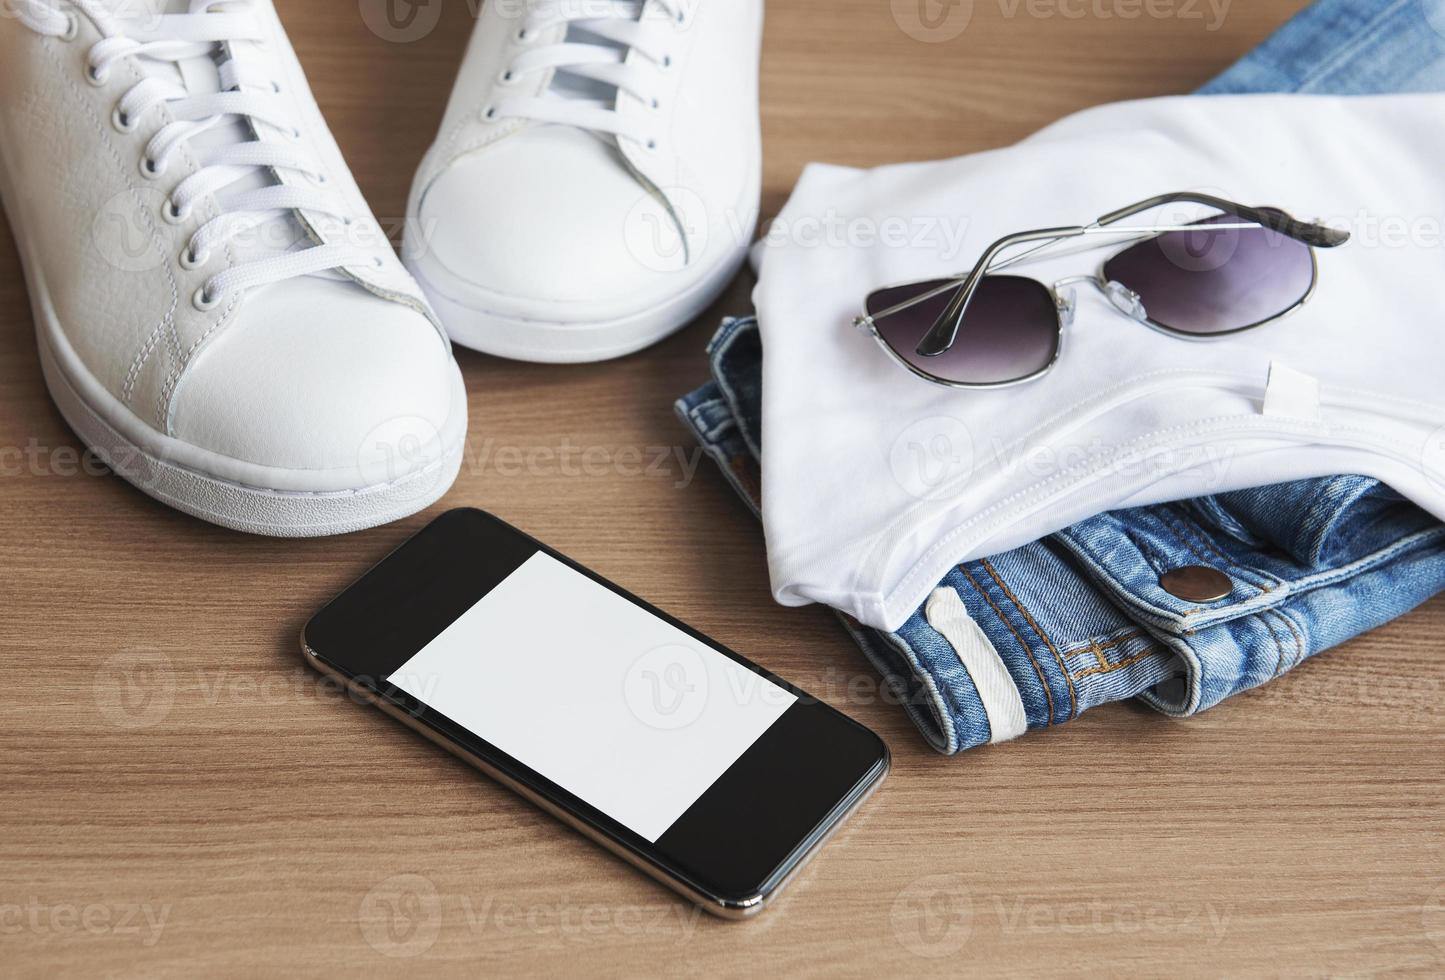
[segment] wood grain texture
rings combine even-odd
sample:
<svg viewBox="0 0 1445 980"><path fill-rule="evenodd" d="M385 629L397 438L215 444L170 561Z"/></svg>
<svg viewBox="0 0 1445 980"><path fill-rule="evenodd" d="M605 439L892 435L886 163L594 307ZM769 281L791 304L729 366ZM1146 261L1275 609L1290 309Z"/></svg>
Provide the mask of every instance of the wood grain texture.
<svg viewBox="0 0 1445 980"><path fill-rule="evenodd" d="M1066 727L947 760L927 749L824 609L785 610L770 602L758 528L715 473L669 462L658 476L632 471L630 452L691 452L669 409L672 398L704 378L701 350L719 314L744 308L747 282L681 334L645 354L588 369L520 365L461 353L471 400L471 455L445 505L482 504L858 717L890 742L896 767L885 787L769 914L743 925L712 921L377 713L359 709L301 668L294 639L307 614L431 516L330 541L272 541L224 532L165 509L113 478L70 474L77 443L48 401L40 376L24 289L10 236L0 238L0 444L29 454L4 471L0 567L7 691L0 712L0 974L24 976L370 975L795 973L1160 974L1440 974L1445 968L1445 829L1441 651L1445 606L1440 601L1196 719L1178 723L1125 704L1098 709ZM900 29L890 0L772 0L764 55L765 211L777 210L807 160L868 164L951 155L1006 144L1072 110L1104 101L1190 91L1302 7L1302 0L1240 0L1214 25L1209 2L1152 6L1170 16L1102 17L1138 4L977 1L969 28L945 43L922 42ZM393 222L439 119L472 20L466 1L442 2L435 30L402 44L367 29L367 0L278 0L318 98L378 215ZM513 461L520 448L592 448L594 476ZM410 913L387 930L391 902Z"/></svg>

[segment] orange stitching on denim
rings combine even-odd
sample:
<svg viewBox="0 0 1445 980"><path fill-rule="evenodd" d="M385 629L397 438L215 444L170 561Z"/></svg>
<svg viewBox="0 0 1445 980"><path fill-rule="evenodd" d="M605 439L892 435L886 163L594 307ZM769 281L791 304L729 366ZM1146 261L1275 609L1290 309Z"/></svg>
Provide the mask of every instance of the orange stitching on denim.
<svg viewBox="0 0 1445 980"><path fill-rule="evenodd" d="M1115 663L1110 663L1103 658L1102 651L1098 654L1101 660L1100 666L1088 668L1074 675L1075 680L1086 677L1111 673L1134 665L1160 652L1151 647L1134 656Z"/></svg>
<svg viewBox="0 0 1445 980"><path fill-rule="evenodd" d="M1293 636L1297 655L1287 669L1284 665L1283 660L1284 652L1281 644L1280 654L1276 667L1275 676L1298 664L1304 658L1304 644L1303 637L1290 619L1278 610L1269 609L1262 611L1284 622L1285 626Z"/></svg>
<svg viewBox="0 0 1445 980"><path fill-rule="evenodd" d="M1303 636L1290 618L1284 612L1277 610L1271 610L1284 621L1287 627L1294 636L1296 643L1297 658L1292 666L1297 665L1305 658L1305 649Z"/></svg>
<svg viewBox="0 0 1445 980"><path fill-rule="evenodd" d="M1049 685L1045 675L1035 658L1029 646L1008 619L1000 607L968 570L962 565L958 565L959 569L968 579L976 592L985 599L1003 624L1013 635L1023 650L1036 671L1045 695L1048 707L1048 716L1046 724L1052 725L1055 709Z"/></svg>
<svg viewBox="0 0 1445 980"><path fill-rule="evenodd" d="M1284 655L1284 647L1280 640L1279 635L1270 624L1269 614L1272 610L1262 610L1258 618L1260 623L1268 632L1277 649L1277 660L1272 676L1277 676L1283 671Z"/></svg>
<svg viewBox="0 0 1445 980"><path fill-rule="evenodd" d="M1067 648L1062 651L1066 658L1071 657L1085 651L1107 650L1117 647L1130 640L1139 638L1144 635L1141 631L1131 629L1107 641L1092 640L1086 644Z"/></svg>
<svg viewBox="0 0 1445 980"><path fill-rule="evenodd" d="M1018 609L1033 630L1046 645L1053 655L1066 682L1070 697L1070 718L1077 716L1077 695L1067 667L1058 649L1044 633L1034 618L1011 591L988 560L983 558L979 563L987 571L1004 594Z"/></svg>
<svg viewBox="0 0 1445 980"><path fill-rule="evenodd" d="M1092 641L1085 647L1064 652L1066 657L1075 655L1086 650L1093 654L1097 662L1096 666L1083 669L1071 675L1077 680L1085 677L1111 673L1138 663L1148 657L1162 652L1152 647L1148 648L1133 656L1116 663L1110 663L1104 651L1118 647L1131 640L1142 638L1145 634L1137 630L1130 630L1106 641Z"/></svg>

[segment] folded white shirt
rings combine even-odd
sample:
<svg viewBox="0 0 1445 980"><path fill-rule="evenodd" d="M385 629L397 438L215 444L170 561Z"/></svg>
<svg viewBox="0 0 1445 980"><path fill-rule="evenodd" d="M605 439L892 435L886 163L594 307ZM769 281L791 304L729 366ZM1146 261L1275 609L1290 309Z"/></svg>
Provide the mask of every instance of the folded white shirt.
<svg viewBox="0 0 1445 980"><path fill-rule="evenodd" d="M1232 96L1163 98L1106 106L1075 114L1011 148L953 159L864 170L812 164L759 248L760 276L755 298L764 346L763 511L774 595L785 605L825 602L879 629L897 630L954 564L1011 549L1103 511L1307 478L1354 472L1378 478L1445 520L1445 252L1441 224L1445 216L1445 94L1374 97ZM1260 328L1199 344L1164 335L1119 313L1099 291L1080 284L1076 316L1053 371L1035 382L994 390L949 390L913 377L852 324L869 292L881 286L966 272L991 242L1016 231L1080 224L1152 196L1183 190L1202 191L1247 205L1272 206L1352 232L1348 245L1318 251L1318 289L1298 313ZM1096 272L1118 242L1088 251L1065 245L1007 271L1046 282ZM1206 211L1173 205L1130 222L1190 221Z"/></svg>

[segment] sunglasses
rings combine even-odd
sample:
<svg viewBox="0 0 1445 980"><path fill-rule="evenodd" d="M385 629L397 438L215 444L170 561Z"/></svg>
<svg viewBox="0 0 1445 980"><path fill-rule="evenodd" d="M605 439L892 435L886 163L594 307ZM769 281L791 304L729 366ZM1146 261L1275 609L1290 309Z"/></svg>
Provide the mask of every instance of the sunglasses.
<svg viewBox="0 0 1445 980"><path fill-rule="evenodd" d="M1278 209L1248 207L1208 195L1183 192L1158 196L1102 216L1089 225L1035 230L1007 236L992 244L968 274L886 287L871 293L854 325L873 336L893 359L924 380L954 388L996 388L1033 381L1047 373L1060 357L1065 328L1072 322L1076 303L1070 285L1084 282L1096 286L1119 312L1165 334L1190 340L1207 340L1261 327L1298 310L1314 292L1318 274L1314 248L1334 248L1349 241L1349 233L1296 219ZM997 272L1069 239L1111 235L1143 238L1105 259L1096 275L1073 276L1048 285L1030 278ZM1189 223L1164 226L1126 226L1118 224L1131 216L1173 203L1204 205L1221 213ZM1027 243L1042 243L1001 261L1000 253Z"/></svg>

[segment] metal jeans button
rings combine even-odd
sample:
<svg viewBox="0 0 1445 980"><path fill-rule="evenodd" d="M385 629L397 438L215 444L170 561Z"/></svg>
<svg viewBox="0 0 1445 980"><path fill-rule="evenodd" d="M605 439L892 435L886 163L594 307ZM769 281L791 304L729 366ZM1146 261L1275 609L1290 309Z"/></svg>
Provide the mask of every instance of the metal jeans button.
<svg viewBox="0 0 1445 980"><path fill-rule="evenodd" d="M1164 590L1175 597L1186 601L1204 603L1217 601L1228 597L1233 592L1233 584L1230 577L1216 569L1205 566L1185 566L1168 571L1160 576L1159 583Z"/></svg>

